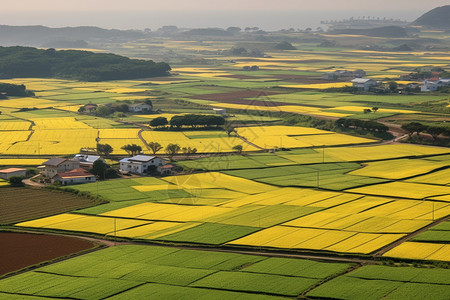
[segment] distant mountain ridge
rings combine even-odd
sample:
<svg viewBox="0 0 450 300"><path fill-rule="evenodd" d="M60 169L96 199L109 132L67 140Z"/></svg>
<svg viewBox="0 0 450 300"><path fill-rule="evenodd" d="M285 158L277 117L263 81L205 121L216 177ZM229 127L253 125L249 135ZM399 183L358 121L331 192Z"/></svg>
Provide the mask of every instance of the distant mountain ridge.
<svg viewBox="0 0 450 300"><path fill-rule="evenodd" d="M0 45L5 46L15 45L32 46L41 46L46 44L64 41L68 42L79 41L81 40L89 42L89 40L134 40L145 37L144 32L135 30L125 30L107 29L91 26L52 28L38 25L34 26L18 26L0 25Z"/></svg>
<svg viewBox="0 0 450 300"><path fill-rule="evenodd" d="M412 25L430 26L437 28L450 29L450 4L445 6L437 7L429 11L421 16L412 23Z"/></svg>

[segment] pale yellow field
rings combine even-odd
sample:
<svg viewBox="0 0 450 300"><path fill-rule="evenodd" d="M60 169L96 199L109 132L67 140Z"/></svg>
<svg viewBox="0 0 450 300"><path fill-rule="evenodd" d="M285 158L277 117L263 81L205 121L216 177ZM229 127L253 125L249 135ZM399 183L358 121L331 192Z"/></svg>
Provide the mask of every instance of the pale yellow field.
<svg viewBox="0 0 450 300"><path fill-rule="evenodd" d="M370 109L373 107L355 106L340 106L333 108L333 110L352 111L357 112L361 112L365 109ZM417 111L407 110L393 109L379 108L376 113L402 113L407 114L418 113Z"/></svg>
<svg viewBox="0 0 450 300"><path fill-rule="evenodd" d="M350 147L328 148L325 150L327 155L345 161L366 161L406 157L422 155L433 155L450 153L450 149L444 148L422 146L418 145L402 144L396 144L392 145L384 145L365 147Z"/></svg>
<svg viewBox="0 0 450 300"><path fill-rule="evenodd" d="M280 87L289 88L308 89L319 89L338 88L347 86L351 86L353 84L349 82L335 82L333 83L327 83L313 84L309 84L289 85L280 85Z"/></svg>
<svg viewBox="0 0 450 300"><path fill-rule="evenodd" d="M15 166L13 165L22 166L38 166L40 165L48 159L38 159L18 158L0 158L0 166Z"/></svg>
<svg viewBox="0 0 450 300"><path fill-rule="evenodd" d="M443 195L450 195L450 187L445 186L441 186L422 184L417 183L395 182L379 184L352 189L348 190L350 192L365 194L397 197L417 199L422 199L434 196Z"/></svg>
<svg viewBox="0 0 450 300"><path fill-rule="evenodd" d="M293 148L297 148L317 146L331 145L371 143L375 141L372 140L340 134L314 129L298 127L276 126L262 126L260 127L250 127L238 128L237 131L239 135L244 137L250 142L266 149L278 147Z"/></svg>
<svg viewBox="0 0 450 300"><path fill-rule="evenodd" d="M133 227L148 224L149 222L145 221L102 217L66 214L65 214L55 216L17 224L18 226L29 227L44 228L65 230L87 232L91 232L101 234L113 233L115 228L117 230L122 230Z"/></svg>
<svg viewBox="0 0 450 300"><path fill-rule="evenodd" d="M425 175L406 180L409 182L428 183L433 184L446 185L450 184L450 169L447 169L438 171Z"/></svg>
<svg viewBox="0 0 450 300"><path fill-rule="evenodd" d="M262 230L231 242L228 244L241 245L249 245L261 247L270 247L296 249L323 250L328 250L340 252L348 252L368 254L404 236L400 234L380 234L358 233L341 231L291 227L279 226L274 226L270 228Z"/></svg>
<svg viewBox="0 0 450 300"><path fill-rule="evenodd" d="M16 99L1 100L1 106L3 107L18 108L16 109L23 108L45 108L50 107L57 106L61 105L61 103L56 101L48 100L40 98L14 98Z"/></svg>
<svg viewBox="0 0 450 300"><path fill-rule="evenodd" d="M391 179L400 179L423 174L431 171L448 165L450 163L442 162L437 162L425 160L415 159L397 159L399 160L394 160L375 162L369 162L362 168L351 172L348 174L363 176L375 177Z"/></svg>
<svg viewBox="0 0 450 300"><path fill-rule="evenodd" d="M116 210L101 214L101 215L105 216L135 218L133 219L182 222L195 221L200 221L206 218L224 213L232 210L231 208L200 206L187 206L172 204L144 203Z"/></svg>
<svg viewBox="0 0 450 300"><path fill-rule="evenodd" d="M0 122L0 131L25 131L30 129L31 127L31 122L21 121L4 121Z"/></svg>
<svg viewBox="0 0 450 300"><path fill-rule="evenodd" d="M450 245L446 244L425 243L413 242L405 242L385 253L383 256L390 257L404 258L411 259L421 259L450 261Z"/></svg>

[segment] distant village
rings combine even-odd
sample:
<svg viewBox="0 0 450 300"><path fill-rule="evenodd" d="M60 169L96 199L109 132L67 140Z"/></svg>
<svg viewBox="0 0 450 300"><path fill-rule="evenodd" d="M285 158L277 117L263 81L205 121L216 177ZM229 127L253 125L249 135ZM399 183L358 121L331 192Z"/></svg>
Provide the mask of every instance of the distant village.
<svg viewBox="0 0 450 300"><path fill-rule="evenodd" d="M367 92L381 93L394 92L403 93L412 91L429 92L433 92L437 91L441 88L450 86L450 78L444 78L440 77L443 72L430 72L426 74L411 73L400 76L399 80L402 83L397 83L393 80L388 82L378 81L370 78L366 78L366 71L359 69L354 71L342 70L337 70L325 73L321 78L325 80L336 81L343 81L350 80L353 87L360 91ZM421 83L418 82L422 79Z"/></svg>
<svg viewBox="0 0 450 300"><path fill-rule="evenodd" d="M102 176L103 180L106 176L94 175L95 164L99 164L103 166L104 173L109 168L106 163L105 159L98 155L84 154L78 154L71 158L64 158L56 157L48 160L38 167L39 173L32 179L42 184L55 184L64 186L69 185L97 182L95 181ZM127 157L120 160L120 166L118 171L122 175L144 175L155 174L163 176L174 175L178 168L159 157L140 154L131 157ZM9 168L0 171L0 178L7 180L13 177L27 177L27 169L17 168Z"/></svg>

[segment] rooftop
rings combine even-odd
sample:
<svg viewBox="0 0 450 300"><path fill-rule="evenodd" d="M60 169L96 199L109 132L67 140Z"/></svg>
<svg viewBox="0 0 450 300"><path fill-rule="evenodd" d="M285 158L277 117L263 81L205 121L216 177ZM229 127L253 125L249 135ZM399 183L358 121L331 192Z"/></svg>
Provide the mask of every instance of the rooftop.
<svg viewBox="0 0 450 300"><path fill-rule="evenodd" d="M47 161L43 163L43 165L48 166L57 166L66 161L68 159L64 158L52 158Z"/></svg>
<svg viewBox="0 0 450 300"><path fill-rule="evenodd" d="M370 81L374 81L373 79L367 78L356 78L350 81L353 83L366 83Z"/></svg>
<svg viewBox="0 0 450 300"><path fill-rule="evenodd" d="M128 159L129 161L146 162L147 162L157 157L153 156L141 155L138 155L133 157L132 157Z"/></svg>
<svg viewBox="0 0 450 300"><path fill-rule="evenodd" d="M10 168L6 169L0 170L0 173L11 173L19 171L26 171L26 169L18 168Z"/></svg>
<svg viewBox="0 0 450 300"><path fill-rule="evenodd" d="M79 168L67 172L59 173L56 175L54 176L58 176L62 178L68 178L83 177L87 177L94 176L94 175L87 171L81 168Z"/></svg>

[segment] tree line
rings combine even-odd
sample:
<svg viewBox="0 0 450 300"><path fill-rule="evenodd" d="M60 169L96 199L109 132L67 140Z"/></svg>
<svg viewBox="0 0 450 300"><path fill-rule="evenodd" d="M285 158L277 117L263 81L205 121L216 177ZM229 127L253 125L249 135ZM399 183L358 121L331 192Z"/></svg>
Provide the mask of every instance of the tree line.
<svg viewBox="0 0 450 300"><path fill-rule="evenodd" d="M150 60L145 60L131 59L123 56L107 53L95 53L87 51L71 50L62 50L58 51L52 48L44 50L31 47L25 47L15 46L13 47L0 47L0 78L42 77L45 78L52 77L72 79L86 81L96 81L129 79L162 76L168 75L168 73L171 69L167 63L162 62L156 63Z"/></svg>
<svg viewBox="0 0 450 300"><path fill-rule="evenodd" d="M335 124L340 127L347 128L351 128L364 130L373 132L377 132L386 133L389 129L389 127L381 123L375 121L354 119L353 119L342 118L337 120Z"/></svg>
<svg viewBox="0 0 450 300"><path fill-rule="evenodd" d="M25 85L21 84L21 85L6 83L0 83L0 100L2 96L1 94L3 93L7 94L4 96L14 96L25 97L34 96L34 92L27 90Z"/></svg>
<svg viewBox="0 0 450 300"><path fill-rule="evenodd" d="M152 127L160 128L168 125L172 128L174 127L178 129L183 128L181 127L187 126L193 128L200 127L204 127L221 126L225 124L225 120L224 117L217 115L206 115L190 114L185 115L173 116L169 121L164 117L158 117L150 121L149 124Z"/></svg>
<svg viewBox="0 0 450 300"><path fill-rule="evenodd" d="M411 122L402 125L401 128L407 131L408 131L408 135L410 139L415 132L418 136L421 133L426 133L432 136L433 140L437 141L439 136L442 135L448 137L450 137L450 129L449 127L430 125L423 124L419 122Z"/></svg>

